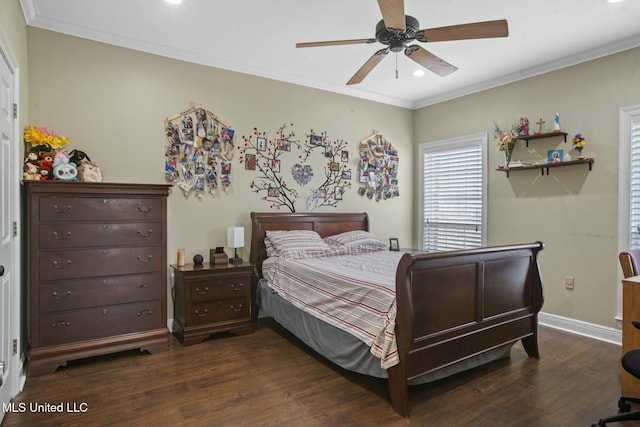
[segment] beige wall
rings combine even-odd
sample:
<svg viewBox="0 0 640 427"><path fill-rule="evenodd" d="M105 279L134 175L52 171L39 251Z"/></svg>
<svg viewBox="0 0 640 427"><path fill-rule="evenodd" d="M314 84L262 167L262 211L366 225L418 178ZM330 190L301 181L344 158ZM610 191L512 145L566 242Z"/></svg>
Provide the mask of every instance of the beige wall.
<svg viewBox="0 0 640 427"><path fill-rule="evenodd" d="M606 326L615 326L618 286L618 182L619 108L640 104L640 49L635 49L422 109L415 114L415 136L418 143L482 132L489 132L488 217L489 245L540 240L547 245L540 258L545 288L544 312ZM588 140L584 153L597 159L591 173L585 165L553 169L547 177L535 171L512 172L507 180L504 172L494 171L504 161L493 140L493 122L506 127L521 116L528 116L532 124L542 117L546 120L547 130L551 130L553 115L557 112L561 115L561 129L572 135L581 131ZM514 159L538 160L540 154L555 148L570 149L570 141L566 144L557 139L532 141L528 148L521 142L514 152ZM575 276L575 291L566 290L564 285L565 276Z"/></svg>
<svg viewBox="0 0 640 427"><path fill-rule="evenodd" d="M19 110L19 124L20 128L27 121L28 113L28 72L27 49L27 29L20 5L18 0L0 0L0 31L8 44L6 47L17 62L18 71L19 81L19 98L18 102Z"/></svg>
<svg viewBox="0 0 640 427"><path fill-rule="evenodd" d="M227 71L191 64L38 29L30 28L28 48L31 67L29 75L30 103L30 123L45 126L70 138L69 148L83 149L102 168L106 182L164 183L164 149L166 141L162 122L166 117L187 109L191 102L202 104L236 130L236 146L242 143L240 136L252 133L254 127L268 131L271 138L283 123L292 123L298 137L302 138L311 131L327 131L329 139L342 139L348 142L353 185L337 208L321 208L322 211L367 211L370 215L371 231L383 238L398 237L403 246L412 246L413 214L413 111L322 91ZM226 245L226 226L237 225L246 227L245 242L250 244L250 211L269 211L269 205L249 190L249 182L257 177L255 172L244 171L236 156L233 161L232 190L215 197L187 198L176 188L169 199L168 254L173 264L177 248L185 247L188 261L198 252L208 258L209 248ZM357 195L358 144L374 130L381 132L398 149L400 161L399 178L401 197L376 202ZM316 177L309 185L318 184L326 160L316 156L313 164ZM296 206L296 211L304 211L308 187L303 187ZM240 257L248 259L249 247L239 250ZM289 170L294 162L287 163L283 160L283 170Z"/></svg>

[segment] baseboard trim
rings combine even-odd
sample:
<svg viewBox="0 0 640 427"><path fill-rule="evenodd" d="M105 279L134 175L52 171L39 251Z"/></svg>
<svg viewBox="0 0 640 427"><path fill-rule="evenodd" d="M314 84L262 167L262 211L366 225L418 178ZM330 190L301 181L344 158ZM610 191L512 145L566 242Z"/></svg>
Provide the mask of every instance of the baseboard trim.
<svg viewBox="0 0 640 427"><path fill-rule="evenodd" d="M571 333L588 337L614 344L621 345L621 339L622 337L621 330L602 326L569 318L541 312L538 317L539 324L545 326L557 329Z"/></svg>

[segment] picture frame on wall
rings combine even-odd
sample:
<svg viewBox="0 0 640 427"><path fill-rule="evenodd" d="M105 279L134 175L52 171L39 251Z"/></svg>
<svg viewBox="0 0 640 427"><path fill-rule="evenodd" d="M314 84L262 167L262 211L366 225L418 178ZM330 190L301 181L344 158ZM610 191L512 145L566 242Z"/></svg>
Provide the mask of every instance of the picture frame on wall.
<svg viewBox="0 0 640 427"><path fill-rule="evenodd" d="M313 146L322 146L323 144L322 136L320 135L310 135L310 144Z"/></svg>
<svg viewBox="0 0 640 427"><path fill-rule="evenodd" d="M261 151L265 151L266 149L266 143L267 141L265 137L257 137L256 142L256 146L257 150Z"/></svg>

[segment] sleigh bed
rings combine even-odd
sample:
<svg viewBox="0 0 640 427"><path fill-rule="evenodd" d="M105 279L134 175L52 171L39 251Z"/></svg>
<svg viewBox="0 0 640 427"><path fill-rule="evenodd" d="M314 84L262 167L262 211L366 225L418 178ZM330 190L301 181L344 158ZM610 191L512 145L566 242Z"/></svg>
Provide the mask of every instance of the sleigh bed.
<svg viewBox="0 0 640 427"><path fill-rule="evenodd" d="M543 246L542 242L454 251L425 253L417 251L389 255L398 257L394 281L391 277L395 316L386 315L395 321L386 335L392 336L394 347L385 354L388 366L382 367L384 359L374 356L373 346L338 327L340 322L325 322L281 295L264 275L273 257L268 259L265 238L269 231L310 230L325 238L356 230L369 231L367 213L253 213L250 260L255 267L255 279L252 290L254 320L259 314L271 317L320 354L342 367L355 372L388 379L392 408L402 416L409 417L408 385L433 381L499 358L520 339L529 357L539 358L537 339L537 316L543 304L543 292L537 256Z"/></svg>

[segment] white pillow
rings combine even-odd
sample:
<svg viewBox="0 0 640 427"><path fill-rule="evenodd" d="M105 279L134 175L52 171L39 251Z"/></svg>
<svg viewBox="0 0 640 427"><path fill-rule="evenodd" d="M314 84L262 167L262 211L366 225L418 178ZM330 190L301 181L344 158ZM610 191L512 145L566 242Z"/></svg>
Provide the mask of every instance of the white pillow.
<svg viewBox="0 0 640 427"><path fill-rule="evenodd" d="M357 254L367 252L372 252L384 250L386 246L378 237L366 231L360 230L355 230L351 231L345 232L336 235L325 237L324 241L341 254Z"/></svg>
<svg viewBox="0 0 640 427"><path fill-rule="evenodd" d="M303 258L311 258L325 256L331 254L331 247L325 242L322 239L317 232L309 230L280 230L276 231L267 231L266 234L265 244L268 256L280 256L288 259Z"/></svg>

